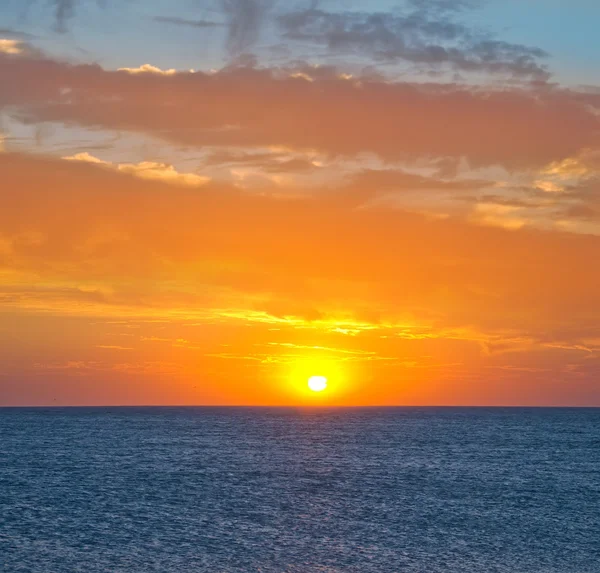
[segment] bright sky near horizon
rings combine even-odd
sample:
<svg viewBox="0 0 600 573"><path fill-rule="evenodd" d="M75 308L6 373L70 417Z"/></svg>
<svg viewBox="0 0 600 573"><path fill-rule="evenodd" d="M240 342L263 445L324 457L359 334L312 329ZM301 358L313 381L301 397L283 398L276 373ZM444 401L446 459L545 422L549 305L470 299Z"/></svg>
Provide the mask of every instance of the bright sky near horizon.
<svg viewBox="0 0 600 573"><path fill-rule="evenodd" d="M27 0L0 4L0 405L141 404L381 404L600 405L600 78L599 3L591 0L407 0L395 2L244 0ZM308 379L316 376L328 379L323 392L309 392Z"/></svg>

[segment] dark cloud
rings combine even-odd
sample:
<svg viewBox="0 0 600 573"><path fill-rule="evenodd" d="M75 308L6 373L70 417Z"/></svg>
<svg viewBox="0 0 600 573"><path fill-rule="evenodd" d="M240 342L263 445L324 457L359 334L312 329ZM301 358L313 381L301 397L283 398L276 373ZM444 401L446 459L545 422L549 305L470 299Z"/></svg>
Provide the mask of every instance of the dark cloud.
<svg viewBox="0 0 600 573"><path fill-rule="evenodd" d="M576 184L566 187L565 191L561 194L564 198L564 202L571 205L564 210L566 217L590 221L600 221L600 172L596 171L583 180Z"/></svg>
<svg viewBox="0 0 600 573"><path fill-rule="evenodd" d="M203 19L199 20L191 20L182 18L174 17L170 17L158 16L153 18L156 22L162 23L166 23L175 25L192 27L197 28L207 28L220 27L226 25L221 22L217 22Z"/></svg>
<svg viewBox="0 0 600 573"><path fill-rule="evenodd" d="M221 6L227 22L228 28L228 34L226 47L230 55L236 56L244 52L253 46L258 39L266 14L272 6L272 0L221 0Z"/></svg>
<svg viewBox="0 0 600 573"><path fill-rule="evenodd" d="M55 8L56 30L60 33L66 32L67 26L67 22L74 16L77 0L55 0L54 3Z"/></svg>
<svg viewBox="0 0 600 573"><path fill-rule="evenodd" d="M8 28L0 28L0 37L9 38L26 39L30 39L35 37L30 34L20 31Z"/></svg>
<svg viewBox="0 0 600 573"><path fill-rule="evenodd" d="M158 16L154 19L159 22L199 28L226 26L228 30L226 44L226 49L230 55L236 56L251 48L258 38L267 13L275 0L219 0L221 10L225 17L225 23L216 22L202 18L197 20L193 20L174 16ZM68 28L69 21L76 15L77 9L87 2L96 4L101 7L105 6L107 0L50 0L54 15L55 30L60 33L65 33ZM26 0L26 10L33 3L41 3L41 0ZM205 0L200 0L200 5L205 6L209 3Z"/></svg>
<svg viewBox="0 0 600 573"><path fill-rule="evenodd" d="M42 2L42 0L23 0L24 15L28 12L31 6L36 3L41 4L50 4L53 10L54 22L54 28L57 32L62 34L67 32L70 19L75 17L78 7L86 3L93 3L99 7L104 9L107 0L50 0Z"/></svg>
<svg viewBox="0 0 600 573"><path fill-rule="evenodd" d="M377 60L390 62L405 61L415 64L435 67L446 66L454 70L468 72L501 73L526 79L546 80L549 76L547 70L537 61L547 55L543 50L495 40L487 34L479 33L453 19L449 13L450 9L466 8L469 4L452 2L438 2L446 9L433 12L430 5L423 2L413 2L414 10L406 13L329 12L321 10L316 2L306 9L290 12L280 16L279 21L285 37L292 40L308 41L327 46L333 52L368 56Z"/></svg>
<svg viewBox="0 0 600 573"><path fill-rule="evenodd" d="M578 204L580 205L575 205L565 210L565 214L567 217L592 221L598 221L600 218L600 207L595 208L590 206L584 205Z"/></svg>
<svg viewBox="0 0 600 573"><path fill-rule="evenodd" d="M407 4L420 11L440 15L438 14L455 13L470 9L473 9L481 5L481 0L408 0Z"/></svg>

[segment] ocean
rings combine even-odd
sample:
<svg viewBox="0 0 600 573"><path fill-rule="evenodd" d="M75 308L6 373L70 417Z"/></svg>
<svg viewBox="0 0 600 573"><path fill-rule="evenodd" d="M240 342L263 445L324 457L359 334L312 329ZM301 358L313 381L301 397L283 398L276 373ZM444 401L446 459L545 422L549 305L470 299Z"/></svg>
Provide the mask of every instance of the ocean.
<svg viewBox="0 0 600 573"><path fill-rule="evenodd" d="M396 573L600 573L600 409L406 408L323 409L281 408L198 408L98 408L0 409L0 572L5 573L231 573Z"/></svg>

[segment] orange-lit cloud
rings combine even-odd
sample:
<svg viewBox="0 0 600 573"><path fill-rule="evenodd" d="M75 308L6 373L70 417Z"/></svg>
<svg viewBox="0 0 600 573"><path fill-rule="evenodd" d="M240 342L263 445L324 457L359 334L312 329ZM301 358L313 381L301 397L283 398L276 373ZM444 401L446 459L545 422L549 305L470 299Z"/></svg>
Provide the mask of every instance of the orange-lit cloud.
<svg viewBox="0 0 600 573"><path fill-rule="evenodd" d="M0 382L4 403L45 402L50 395L39 388L40 375L62 401L140 403L292 403L302 399L286 383L294 369L338 367L335 403L571 403L598 399L595 377L599 367L600 271L592 262L600 251L600 238L584 234L488 227L457 217L434 219L383 204L369 206L347 199L354 189L319 190L288 201L214 182L195 188L161 180L146 180L97 162L43 158L6 152L0 158L2 209L0 213L0 284L4 377Z"/></svg>
<svg viewBox="0 0 600 573"><path fill-rule="evenodd" d="M157 180L178 185L197 186L203 185L209 181L209 178L192 173L180 173L171 165L156 162L144 161L136 164L124 163L114 165L108 162L101 160L86 152L83 152L62 158L69 161L78 161L101 165L134 175L143 179Z"/></svg>
<svg viewBox="0 0 600 573"><path fill-rule="evenodd" d="M177 70L173 69L163 70L157 67L150 64L144 64L139 67L135 68L119 68L118 71L123 71L133 75L147 73L152 74L165 75L167 76L176 74Z"/></svg>
<svg viewBox="0 0 600 573"><path fill-rule="evenodd" d="M0 104L18 106L29 120L73 122L86 126L142 132L179 144L197 146L284 146L300 149L314 149L326 154L351 156L369 151L387 160L403 160L421 157L467 159L472 166L500 164L511 168L540 167L576 154L582 149L594 147L598 142L598 96L544 85L530 88L499 89L458 85L398 83L366 78L349 81L328 74L309 82L292 75L289 70L273 70L231 66L215 73L137 74L105 70L95 65L70 65L38 57L13 57L0 54L0 72L5 80L0 88Z"/></svg>
<svg viewBox="0 0 600 573"><path fill-rule="evenodd" d="M4 54L11 55L21 54L23 51L22 47L22 43L18 40L10 39L4 39L0 38L0 53Z"/></svg>

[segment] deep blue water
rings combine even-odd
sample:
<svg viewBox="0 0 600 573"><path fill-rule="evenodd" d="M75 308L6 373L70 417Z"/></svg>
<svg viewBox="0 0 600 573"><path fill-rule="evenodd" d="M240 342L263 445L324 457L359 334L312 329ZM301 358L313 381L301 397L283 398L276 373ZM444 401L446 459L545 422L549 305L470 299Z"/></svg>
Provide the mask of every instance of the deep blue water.
<svg viewBox="0 0 600 573"><path fill-rule="evenodd" d="M107 408L99 409L0 409L0 572L69 573L312 572L531 573L600 572L600 410L552 409L389 409L325 410L228 408Z"/></svg>

